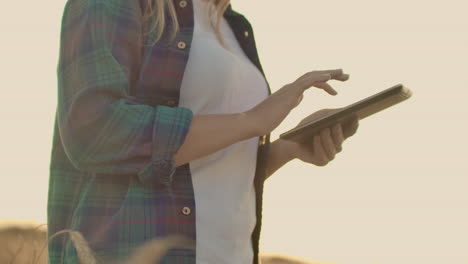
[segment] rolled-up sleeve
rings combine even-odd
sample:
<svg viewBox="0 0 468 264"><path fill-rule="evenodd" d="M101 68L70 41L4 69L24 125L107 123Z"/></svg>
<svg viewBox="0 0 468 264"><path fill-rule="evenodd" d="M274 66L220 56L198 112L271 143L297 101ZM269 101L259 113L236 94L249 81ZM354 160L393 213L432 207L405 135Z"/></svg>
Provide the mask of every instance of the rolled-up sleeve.
<svg viewBox="0 0 468 264"><path fill-rule="evenodd" d="M169 183L175 170L174 156L184 141L189 129L193 115L190 109L182 107L152 106L137 102L128 92L139 87L130 87L138 84L138 74L141 61L142 16L139 1L117 0L76 0L67 2L62 19L60 39L60 51L57 69L58 86L57 115L60 135L67 157L77 169L93 173L120 175L136 174L142 182L151 182L157 180Z"/></svg>

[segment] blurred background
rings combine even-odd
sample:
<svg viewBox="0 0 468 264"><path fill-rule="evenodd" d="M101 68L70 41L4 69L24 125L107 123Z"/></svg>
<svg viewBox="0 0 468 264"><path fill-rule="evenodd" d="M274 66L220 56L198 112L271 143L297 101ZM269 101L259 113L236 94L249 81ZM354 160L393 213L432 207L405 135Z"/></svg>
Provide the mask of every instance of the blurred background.
<svg viewBox="0 0 468 264"><path fill-rule="evenodd" d="M400 83L411 89L415 93L409 100L361 121L358 132L344 143L342 152L325 167L318 167L296 160L289 163L268 179L265 186L261 251L285 253L317 261L344 264L468 263L468 166L466 162L468 99L467 71L468 67L468 35L467 2L460 0L434 1L411 0L377 1L366 0L348 1L321 1L299 0L282 1L252 0L232 0L233 8L247 17L253 26L260 58L273 92L309 71L341 68L351 76L347 82L329 81L339 94L333 97L315 87L306 91L302 102L272 134L272 140L299 123L301 119L320 109L342 107ZM31 219L45 223L51 145L57 94L56 73L61 18L65 1L52 0L45 2L8 1L2 3L0 64L3 100L0 106L2 175L0 185L0 218Z"/></svg>

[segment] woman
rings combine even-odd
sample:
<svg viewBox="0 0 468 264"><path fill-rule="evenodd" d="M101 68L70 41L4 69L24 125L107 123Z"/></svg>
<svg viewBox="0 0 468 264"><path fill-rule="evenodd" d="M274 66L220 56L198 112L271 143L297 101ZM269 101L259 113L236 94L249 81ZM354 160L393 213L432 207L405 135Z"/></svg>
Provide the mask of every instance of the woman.
<svg viewBox="0 0 468 264"><path fill-rule="evenodd" d="M323 167L340 151L342 142L357 130L358 120L342 128L341 123L326 129L313 138L313 144L308 145L279 140L270 143L270 134L300 102L306 89L313 86L335 95L336 91L326 82L331 79L345 81L350 77L341 70L309 72L272 94L259 61L252 29L247 19L233 10L228 0L68 0L63 14L58 69L58 101L51 163L48 205L48 236L62 229L72 229L81 232L99 258L110 262L127 256L142 243L153 238L175 234L184 235L196 241L196 250L175 248L168 252L161 263L192 263L203 264L236 263L259 263L258 255L261 220L263 185L265 179L290 160L296 158ZM78 263L75 250L67 236L58 236L49 242L50 263ZM319 116L329 109L308 116L301 123Z"/></svg>

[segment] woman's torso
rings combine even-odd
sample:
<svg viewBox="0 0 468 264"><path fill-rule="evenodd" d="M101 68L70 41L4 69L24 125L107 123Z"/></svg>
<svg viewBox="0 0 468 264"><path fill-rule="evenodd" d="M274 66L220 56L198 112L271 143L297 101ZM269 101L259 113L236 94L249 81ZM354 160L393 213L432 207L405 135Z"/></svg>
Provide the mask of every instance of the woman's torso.
<svg viewBox="0 0 468 264"><path fill-rule="evenodd" d="M196 217L197 247L197 264L232 263L251 263L253 256L251 240L251 234L256 224L254 179L258 144L258 136L231 145L212 154L190 162L190 169L193 181L197 212ZM209 114L224 114L244 112L252 108L268 96L267 84L261 72L255 67L242 50L226 20L222 18L220 30L228 50L221 46L209 22L207 4L201 0L194 0L194 33L189 58L181 86L179 106L186 107L192 110L194 115ZM213 12L213 22L218 14Z"/></svg>

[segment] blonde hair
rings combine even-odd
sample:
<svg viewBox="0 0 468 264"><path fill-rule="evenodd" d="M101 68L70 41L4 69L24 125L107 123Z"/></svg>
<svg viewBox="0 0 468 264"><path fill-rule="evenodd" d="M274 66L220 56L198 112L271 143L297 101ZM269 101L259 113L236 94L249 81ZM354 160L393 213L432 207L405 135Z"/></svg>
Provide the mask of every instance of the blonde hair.
<svg viewBox="0 0 468 264"><path fill-rule="evenodd" d="M155 21L153 27L151 27L149 31L144 33L146 35L150 33L156 29L157 33L155 40L153 44L157 42L161 37L165 28L166 8L169 12L172 22L174 26L171 36L171 42L173 41L176 35L179 30L179 26L173 0L147 0L147 7L143 16L143 21L147 20L154 16ZM224 13L228 6L231 0L201 0L211 5L209 11L210 23L215 31L217 38L224 47L225 45L220 33L220 23ZM213 24L212 18L213 8L216 8L218 14L216 24Z"/></svg>

